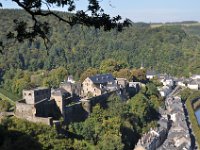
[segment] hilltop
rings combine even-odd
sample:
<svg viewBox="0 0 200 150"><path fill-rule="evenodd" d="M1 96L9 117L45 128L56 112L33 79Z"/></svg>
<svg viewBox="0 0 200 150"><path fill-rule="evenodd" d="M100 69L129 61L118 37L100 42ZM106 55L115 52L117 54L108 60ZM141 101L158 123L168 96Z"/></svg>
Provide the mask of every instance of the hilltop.
<svg viewBox="0 0 200 150"><path fill-rule="evenodd" d="M51 42L51 46L49 50L46 49L42 39L37 39L33 42L27 41L20 43L8 44L9 47L0 56L1 78L4 87L6 82L13 79L15 75L16 69L29 72L34 72L40 70L51 70L62 66L67 68L68 74L74 75L76 79L79 79L83 71L90 67L99 68L102 62L108 59L113 59L118 62L125 64L126 68L138 68L143 64L145 68L152 68L156 71L170 73L168 74L179 76L188 76L192 73L200 73L200 63L198 59L200 55L200 40L199 33L197 32L200 26L183 26L175 24L170 25L164 25L154 28L152 28L150 24L140 23L133 23L131 28L127 28L122 32L118 32L114 30L107 32L104 31L77 25L71 28L71 27L57 20L53 17L40 18L41 20L50 22L52 28L49 37ZM7 43L12 42L6 39L6 33L13 30L14 26L13 19L25 20L31 22L30 17L23 10L13 10L1 9L0 12L0 39ZM59 13L64 16L70 14Z"/></svg>

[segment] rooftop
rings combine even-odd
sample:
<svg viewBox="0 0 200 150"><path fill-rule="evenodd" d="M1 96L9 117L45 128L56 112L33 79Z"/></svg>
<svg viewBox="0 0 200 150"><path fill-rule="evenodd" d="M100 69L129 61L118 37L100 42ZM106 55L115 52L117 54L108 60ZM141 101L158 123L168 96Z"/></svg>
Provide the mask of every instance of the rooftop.
<svg viewBox="0 0 200 150"><path fill-rule="evenodd" d="M115 81L113 76L111 75L113 74L96 74L98 75L90 76L89 79L92 80L93 83L96 84L101 84L110 82L114 83Z"/></svg>

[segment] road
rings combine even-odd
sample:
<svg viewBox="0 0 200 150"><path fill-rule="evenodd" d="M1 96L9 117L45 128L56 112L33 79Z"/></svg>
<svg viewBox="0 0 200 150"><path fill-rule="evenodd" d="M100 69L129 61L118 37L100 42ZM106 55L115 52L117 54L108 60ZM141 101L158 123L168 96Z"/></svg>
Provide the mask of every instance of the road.
<svg viewBox="0 0 200 150"><path fill-rule="evenodd" d="M198 149L198 145L197 145L196 141L195 137L196 138L193 133L190 120L189 117L189 115L186 107L184 102L182 100L182 104L184 112L186 123L187 124L190 137L191 141L191 148L192 150L196 150ZM176 95L181 91L179 90L181 90L183 89L179 86L175 87L175 88L168 96L168 97L172 97Z"/></svg>

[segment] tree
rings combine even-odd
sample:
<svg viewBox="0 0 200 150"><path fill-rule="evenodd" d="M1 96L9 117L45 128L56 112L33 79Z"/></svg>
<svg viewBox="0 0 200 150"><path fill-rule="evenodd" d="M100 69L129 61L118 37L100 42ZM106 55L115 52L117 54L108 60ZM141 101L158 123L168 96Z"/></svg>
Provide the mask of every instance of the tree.
<svg viewBox="0 0 200 150"><path fill-rule="evenodd" d="M81 74L80 81L83 82L87 77L95 75L98 73L98 70L94 68L89 68L86 70Z"/></svg>
<svg viewBox="0 0 200 150"><path fill-rule="evenodd" d="M153 95L158 96L159 94L159 93L156 86L152 83L147 83L149 84L146 84L147 91L146 92L147 96L149 96Z"/></svg>
<svg viewBox="0 0 200 150"><path fill-rule="evenodd" d="M144 81L142 82L146 81L146 70L144 69L133 69L131 72L133 80L136 81Z"/></svg>
<svg viewBox="0 0 200 150"><path fill-rule="evenodd" d="M11 118L4 119L1 123L2 127L0 125L0 131L3 129L4 130L3 134L4 140L0 142L0 149L17 149L15 150L22 149L28 149L33 150L37 149L40 150L45 149L43 150L51 149L58 150L71 149L73 146L73 141L70 139L68 139L61 135L58 135L56 129L52 127L45 125L33 123L13 117ZM0 132L1 137L2 133L3 132Z"/></svg>
<svg viewBox="0 0 200 150"><path fill-rule="evenodd" d="M123 62L119 62L113 59L106 59L102 61L100 67L100 72L103 73L114 73L115 71L119 71L121 69L125 68L127 64L126 64Z"/></svg>
<svg viewBox="0 0 200 150"><path fill-rule="evenodd" d="M149 105L148 100L143 94L139 93L138 94L129 100L130 105L132 113L136 115L138 117L142 119L146 117L147 117L149 110Z"/></svg>
<svg viewBox="0 0 200 150"><path fill-rule="evenodd" d="M40 37L40 38L44 39L44 43L47 43L49 40L48 36L50 33L50 26L48 22L46 21L42 22L39 17L43 17L52 16L56 18L60 21L64 22L71 26L78 24L90 27L92 26L96 28L96 29L100 29L102 26L105 31L107 31L115 28L119 31L122 31L123 27L131 25L130 24L130 20L127 19L121 23L122 22L118 22L121 20L121 16L117 16L112 18L108 14L104 13L104 11L101 7L98 0L88 0L88 7L86 11L82 10L76 10L76 6L77 2L74 0L38 0L11 0L14 2L21 8L25 10L31 17L32 21L31 25L26 22L27 21L23 21L16 19L14 21L15 27L15 31L10 31L7 35L8 38L14 38L19 42L23 42L25 38L31 40L29 41L34 41L36 37ZM67 13L72 13L74 14L69 14L68 17L64 17L57 12L51 11L51 8L55 6L65 8L66 8ZM2 42L0 42L0 46L4 46ZM41 9L45 6L46 10ZM2 6L2 3L0 3L0 6Z"/></svg>
<svg viewBox="0 0 200 150"><path fill-rule="evenodd" d="M118 72L114 72L114 76L120 78L126 78L127 80L131 80L132 78L131 77L131 73L129 69L120 69Z"/></svg>
<svg viewBox="0 0 200 150"><path fill-rule="evenodd" d="M59 87L61 81L62 81L66 78L67 74L67 70L63 67L58 67L58 68L51 70L46 78L44 78L43 83L44 86L52 87L56 88L54 87Z"/></svg>
<svg viewBox="0 0 200 150"><path fill-rule="evenodd" d="M9 110L11 106L9 102L5 100L0 100L0 112L4 112Z"/></svg>
<svg viewBox="0 0 200 150"><path fill-rule="evenodd" d="M109 134L105 134L102 138L103 139L99 142L98 147L98 149L103 150L107 149L110 150L123 150L124 146L124 145L121 141L121 136L119 135L113 134L107 133Z"/></svg>

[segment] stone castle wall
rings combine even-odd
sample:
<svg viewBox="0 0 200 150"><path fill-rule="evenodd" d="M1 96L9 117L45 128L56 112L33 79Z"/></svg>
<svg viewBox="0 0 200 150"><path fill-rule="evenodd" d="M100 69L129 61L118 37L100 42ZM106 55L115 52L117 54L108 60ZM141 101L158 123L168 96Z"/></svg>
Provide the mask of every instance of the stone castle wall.
<svg viewBox="0 0 200 150"><path fill-rule="evenodd" d="M34 106L35 105L29 104L24 103L24 100L19 100L21 101L16 102L15 110L15 114L17 117L24 118L31 117L35 116L36 112L36 110Z"/></svg>
<svg viewBox="0 0 200 150"><path fill-rule="evenodd" d="M65 117L64 119L66 124L69 124L71 122L80 122L85 120L88 116L88 112L82 107L82 103L80 102L75 104L74 104L70 106L66 106L65 109Z"/></svg>
<svg viewBox="0 0 200 150"><path fill-rule="evenodd" d="M103 107L107 106L106 105L106 101L109 96L114 93L116 92L111 92L109 93L108 93L95 97L88 99L87 101L79 102L70 106L66 106L64 109L65 113L65 123L68 124L71 122L80 122L85 120L91 112L92 108L93 107L97 104L99 104Z"/></svg>

